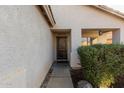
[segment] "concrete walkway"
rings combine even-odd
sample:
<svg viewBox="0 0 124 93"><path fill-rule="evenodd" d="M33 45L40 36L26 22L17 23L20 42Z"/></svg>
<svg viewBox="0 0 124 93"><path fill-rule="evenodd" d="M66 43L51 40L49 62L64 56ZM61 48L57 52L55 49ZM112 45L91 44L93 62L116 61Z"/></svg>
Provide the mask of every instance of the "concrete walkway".
<svg viewBox="0 0 124 93"><path fill-rule="evenodd" d="M70 74L69 67L66 63L57 63L53 65L53 70L51 75L50 76L50 80L48 81L47 88L73 88L73 86Z"/></svg>

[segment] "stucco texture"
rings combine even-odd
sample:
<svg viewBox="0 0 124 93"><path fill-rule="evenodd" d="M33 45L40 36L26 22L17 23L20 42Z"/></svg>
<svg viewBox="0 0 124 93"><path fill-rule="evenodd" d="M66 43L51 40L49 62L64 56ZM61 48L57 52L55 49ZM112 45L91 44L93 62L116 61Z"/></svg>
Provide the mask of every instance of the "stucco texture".
<svg viewBox="0 0 124 93"><path fill-rule="evenodd" d="M40 87L40 86L44 79L53 61L52 37L51 30L50 32L49 27L40 10L37 6L0 6L0 14L1 12L0 19L0 87Z"/></svg>

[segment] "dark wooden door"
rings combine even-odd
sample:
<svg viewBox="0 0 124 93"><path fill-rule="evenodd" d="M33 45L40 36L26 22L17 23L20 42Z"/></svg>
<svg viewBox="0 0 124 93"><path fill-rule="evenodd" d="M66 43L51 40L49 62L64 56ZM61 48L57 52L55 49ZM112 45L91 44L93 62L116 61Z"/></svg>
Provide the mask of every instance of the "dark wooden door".
<svg viewBox="0 0 124 93"><path fill-rule="evenodd" d="M57 60L61 60L66 59L67 61L67 37L57 37Z"/></svg>

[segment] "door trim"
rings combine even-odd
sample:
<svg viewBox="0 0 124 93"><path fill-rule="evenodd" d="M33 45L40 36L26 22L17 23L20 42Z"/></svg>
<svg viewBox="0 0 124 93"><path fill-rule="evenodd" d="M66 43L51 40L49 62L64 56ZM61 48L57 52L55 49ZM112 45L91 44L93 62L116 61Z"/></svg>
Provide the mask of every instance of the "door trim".
<svg viewBox="0 0 124 93"><path fill-rule="evenodd" d="M53 34L53 42L54 56L54 61L57 62L57 57L56 53L57 55L56 46L57 46L56 43L57 45L56 40L57 42L56 37L67 37L67 60L63 60L63 61L67 61L70 62L71 54L71 32L67 33L63 32L59 33L61 32L56 32L54 33ZM59 61L59 60L58 59L58 61Z"/></svg>

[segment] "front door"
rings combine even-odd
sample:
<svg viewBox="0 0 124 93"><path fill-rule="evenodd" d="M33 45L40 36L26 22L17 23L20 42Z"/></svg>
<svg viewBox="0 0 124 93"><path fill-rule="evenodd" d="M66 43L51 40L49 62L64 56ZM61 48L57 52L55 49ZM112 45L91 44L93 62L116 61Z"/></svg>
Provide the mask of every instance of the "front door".
<svg viewBox="0 0 124 93"><path fill-rule="evenodd" d="M62 61L66 60L67 62L67 37L57 37L57 60L60 61L58 60Z"/></svg>

